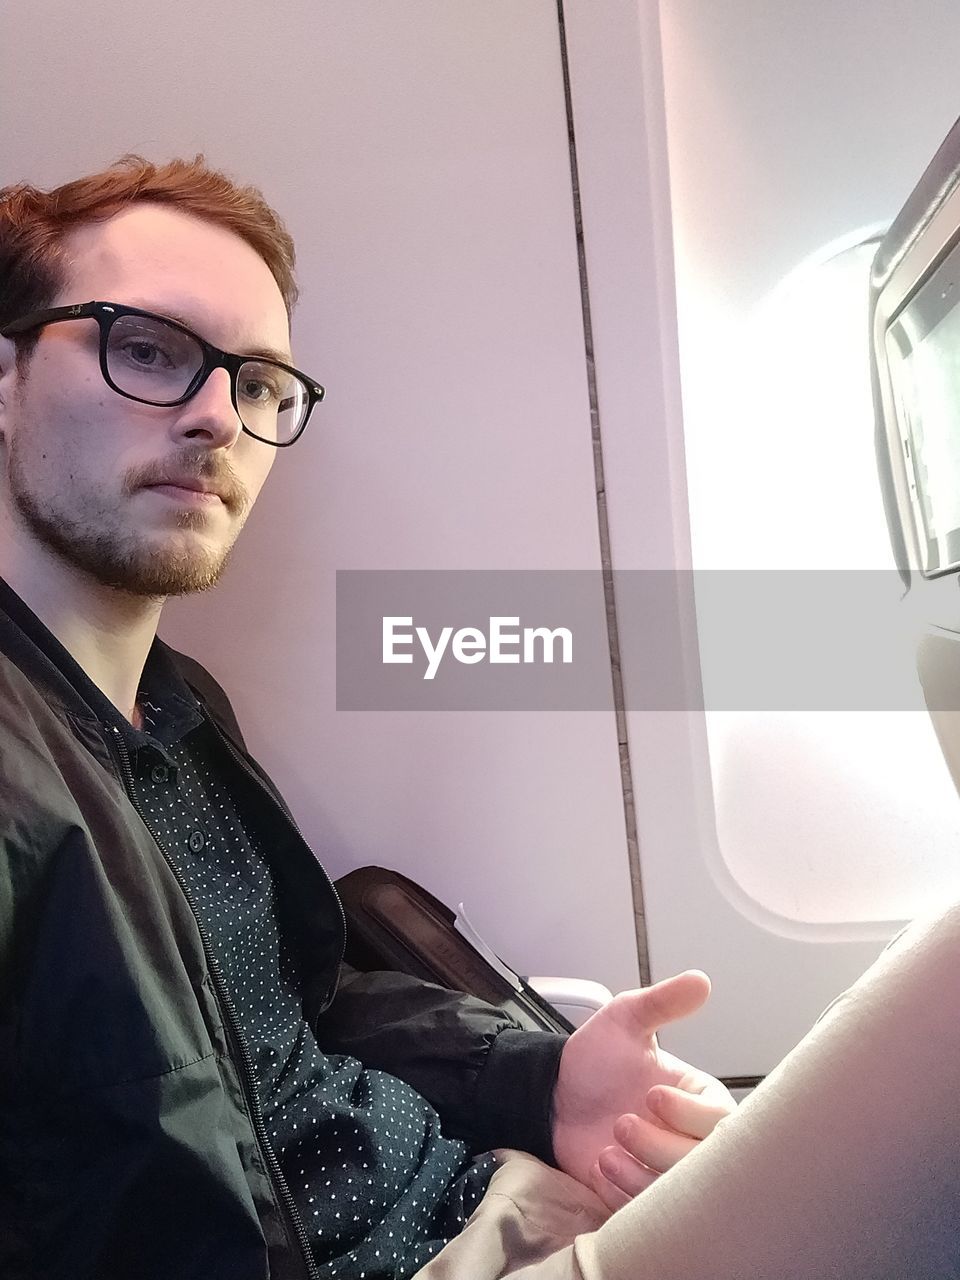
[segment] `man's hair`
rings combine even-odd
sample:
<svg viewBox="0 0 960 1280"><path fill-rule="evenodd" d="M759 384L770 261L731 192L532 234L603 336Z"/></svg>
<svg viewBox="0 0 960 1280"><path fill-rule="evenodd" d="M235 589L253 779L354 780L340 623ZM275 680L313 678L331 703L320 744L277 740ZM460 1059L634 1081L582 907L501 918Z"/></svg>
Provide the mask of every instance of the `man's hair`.
<svg viewBox="0 0 960 1280"><path fill-rule="evenodd" d="M294 242L277 214L254 186L238 186L222 173L208 167L202 155L158 165L129 153L107 169L44 192L23 182L0 190L0 328L23 315L49 306L67 284L69 264L64 240L79 226L108 218L138 202L155 202L197 217L237 234L261 256L276 280L290 316L298 294L294 273ZM39 335L32 331L17 340L19 362L28 359Z"/></svg>

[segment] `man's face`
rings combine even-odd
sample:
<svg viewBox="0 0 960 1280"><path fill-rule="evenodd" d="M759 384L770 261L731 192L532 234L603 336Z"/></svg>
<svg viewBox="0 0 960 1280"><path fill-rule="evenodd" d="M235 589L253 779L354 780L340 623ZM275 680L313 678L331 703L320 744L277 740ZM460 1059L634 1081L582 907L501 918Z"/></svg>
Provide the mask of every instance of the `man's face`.
<svg viewBox="0 0 960 1280"><path fill-rule="evenodd" d="M45 327L26 369L9 373L0 416L0 493L21 532L103 584L143 596L160 597L206 589L215 583L275 458L274 448L243 433L231 401L228 371L216 369L193 399L177 407L155 407L124 399L105 384L99 369L99 330L95 320L82 318ZM52 306L99 300L135 306L180 320L217 347L237 353L274 351L289 363L289 329L283 298L267 265L246 242L225 229L158 205L140 204L106 221L77 229L68 239L69 282ZM201 479L221 495L190 493L174 485L185 478Z"/></svg>

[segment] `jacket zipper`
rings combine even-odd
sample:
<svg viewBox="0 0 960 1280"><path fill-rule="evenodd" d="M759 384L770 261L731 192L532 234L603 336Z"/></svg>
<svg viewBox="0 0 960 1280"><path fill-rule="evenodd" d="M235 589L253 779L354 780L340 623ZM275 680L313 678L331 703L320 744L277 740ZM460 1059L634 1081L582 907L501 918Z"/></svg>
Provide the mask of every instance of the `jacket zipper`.
<svg viewBox="0 0 960 1280"><path fill-rule="evenodd" d="M134 778L126 743L119 728L111 724L108 728L116 743L127 794L136 812L149 831L174 875L194 915L217 997L240 1051L241 1061L241 1086L250 1111L255 1135L284 1207L295 1230L311 1280L319 1280L319 1273L313 1261L308 1237L299 1212L269 1140L262 1114L257 1081L247 1043L221 969L200 919L194 900L172 859L148 823L135 792Z"/></svg>

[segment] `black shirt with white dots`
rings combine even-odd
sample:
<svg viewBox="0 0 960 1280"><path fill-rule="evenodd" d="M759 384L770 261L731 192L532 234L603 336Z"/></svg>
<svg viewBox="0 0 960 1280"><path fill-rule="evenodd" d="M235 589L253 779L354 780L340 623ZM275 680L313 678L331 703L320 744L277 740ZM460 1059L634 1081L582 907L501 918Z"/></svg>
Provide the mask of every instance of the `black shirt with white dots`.
<svg viewBox="0 0 960 1280"><path fill-rule="evenodd" d="M186 683L160 649L151 649L139 692L145 719L142 732L129 724L90 681L79 692L123 733L131 759L136 797L148 826L186 886L232 998L258 1081L260 1099L269 1139L301 1215L321 1277L348 1280L407 1280L461 1230L486 1189L495 1164L489 1155L472 1160L464 1143L443 1136L438 1114L412 1087L349 1056L322 1054L303 1014L295 956L285 940L282 907L269 866L270 831L257 829L263 813L243 800L250 782L208 724Z"/></svg>

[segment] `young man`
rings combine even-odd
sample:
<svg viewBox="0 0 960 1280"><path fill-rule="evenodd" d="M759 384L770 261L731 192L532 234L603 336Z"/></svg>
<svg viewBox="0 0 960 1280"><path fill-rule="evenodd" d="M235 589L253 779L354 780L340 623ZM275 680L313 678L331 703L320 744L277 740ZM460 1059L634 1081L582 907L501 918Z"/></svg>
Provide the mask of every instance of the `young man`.
<svg viewBox="0 0 960 1280"><path fill-rule="evenodd" d="M525 1032L484 1004L395 974L358 975L341 965L345 926L335 891L264 774L247 753L225 694L202 668L155 639L164 598L212 587L276 458L305 428L323 389L293 366L288 319L295 297L292 241L260 196L196 162L155 166L131 157L112 169L47 193L19 185L0 195L0 1275L78 1280L258 1280L262 1277L409 1277L428 1265L473 1280L501 1274L564 1248L693 1150L733 1105L720 1083L659 1051L656 1028L701 1006L710 984L696 971L618 998L569 1039Z"/></svg>

